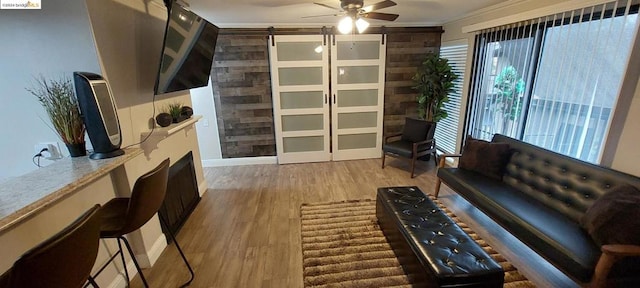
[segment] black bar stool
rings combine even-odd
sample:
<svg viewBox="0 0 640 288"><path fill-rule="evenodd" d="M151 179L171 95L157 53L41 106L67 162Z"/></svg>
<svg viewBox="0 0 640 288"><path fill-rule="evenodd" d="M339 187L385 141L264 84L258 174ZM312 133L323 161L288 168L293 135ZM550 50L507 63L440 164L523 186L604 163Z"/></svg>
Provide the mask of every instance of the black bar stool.
<svg viewBox="0 0 640 288"><path fill-rule="evenodd" d="M26 288L37 287L60 288L75 288L82 287L87 281L95 287L99 287L90 276L91 270L95 262L98 253L100 236L100 224L101 218L99 214L100 205L96 205L79 217L71 224L56 234L25 253L13 264L12 268L0 277L0 287L15 287Z"/></svg>
<svg viewBox="0 0 640 288"><path fill-rule="evenodd" d="M165 198L168 178L169 163L169 159L166 159L154 169L138 178L135 183L130 198L115 198L106 203L101 209L102 221L100 236L102 238L116 238L118 243L119 250L101 268L94 277L100 274L119 253L121 257L127 280L129 284L129 276L126 267L126 263L122 249L121 241L124 243L132 259L145 287L149 286L136 259L129 243L124 236L125 235L139 229L158 212ZM191 275L190 279L180 287L188 286L193 280L195 275L183 252L173 234L167 229L167 233L175 244ZM167 226L165 220L159 215L161 225Z"/></svg>

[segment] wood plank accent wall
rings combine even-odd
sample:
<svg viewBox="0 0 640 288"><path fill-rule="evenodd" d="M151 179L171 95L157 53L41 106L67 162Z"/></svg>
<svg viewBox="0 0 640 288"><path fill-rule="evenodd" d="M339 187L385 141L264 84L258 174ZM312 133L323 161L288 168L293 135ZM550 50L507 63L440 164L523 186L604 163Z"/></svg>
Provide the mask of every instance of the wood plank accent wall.
<svg viewBox="0 0 640 288"><path fill-rule="evenodd" d="M211 76L223 158L232 158L276 155L270 80L267 29L220 29ZM415 117L417 113L415 101L416 96L411 79L425 54L429 51L435 52L439 51L442 27L421 27L419 28L387 28L387 52L384 119L384 135L401 132L405 116ZM319 34L321 29L276 29L276 34ZM380 33L380 29L371 29L369 33Z"/></svg>
<svg viewBox="0 0 640 288"><path fill-rule="evenodd" d="M224 158L231 158L261 156L276 156L271 91L268 50L266 34L262 33L258 35L238 35L221 33L218 38L211 76L216 109L222 156Z"/></svg>
<svg viewBox="0 0 640 288"><path fill-rule="evenodd" d="M410 32L389 32L388 37L386 61L385 86L384 123L384 127L383 131L384 135L389 135L402 132L403 126L405 121L405 117L417 117L416 91L410 87L414 85L411 79L417 71L416 67L420 65L424 59L426 52L439 52L441 41L440 42L442 30L437 28L430 31L420 33Z"/></svg>

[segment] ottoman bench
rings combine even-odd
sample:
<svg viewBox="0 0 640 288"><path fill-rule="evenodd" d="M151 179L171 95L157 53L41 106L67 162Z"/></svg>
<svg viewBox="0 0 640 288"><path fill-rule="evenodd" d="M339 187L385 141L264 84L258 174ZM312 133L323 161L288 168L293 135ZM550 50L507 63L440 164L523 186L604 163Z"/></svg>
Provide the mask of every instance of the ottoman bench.
<svg viewBox="0 0 640 288"><path fill-rule="evenodd" d="M376 214L380 227L395 251L411 251L415 262L424 269L425 276L430 284L439 287L502 287L504 280L504 273L501 266L497 263L451 219L417 187L389 187L377 189ZM404 241L394 241L401 237Z"/></svg>

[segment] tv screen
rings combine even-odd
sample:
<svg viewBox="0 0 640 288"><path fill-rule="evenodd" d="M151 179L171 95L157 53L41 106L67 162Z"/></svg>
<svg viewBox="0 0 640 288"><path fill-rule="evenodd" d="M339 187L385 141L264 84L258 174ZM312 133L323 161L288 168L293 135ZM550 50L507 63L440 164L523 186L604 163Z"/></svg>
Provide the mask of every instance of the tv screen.
<svg viewBox="0 0 640 288"><path fill-rule="evenodd" d="M166 27L160 67L154 91L157 94L161 94L205 86L207 85L212 65L219 28L174 2L170 8Z"/></svg>

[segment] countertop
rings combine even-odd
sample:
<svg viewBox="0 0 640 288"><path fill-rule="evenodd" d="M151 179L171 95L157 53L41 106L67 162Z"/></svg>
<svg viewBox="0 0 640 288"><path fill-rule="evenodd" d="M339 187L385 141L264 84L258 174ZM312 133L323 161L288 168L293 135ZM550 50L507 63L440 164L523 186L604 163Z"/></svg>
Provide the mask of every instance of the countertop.
<svg viewBox="0 0 640 288"><path fill-rule="evenodd" d="M58 160L52 164L21 176L11 178L0 183L0 233L8 229L41 210L54 204L61 199L103 176L128 161L141 154L142 150L138 148L127 148L124 155L108 159L92 160L87 156L72 158L68 157Z"/></svg>

